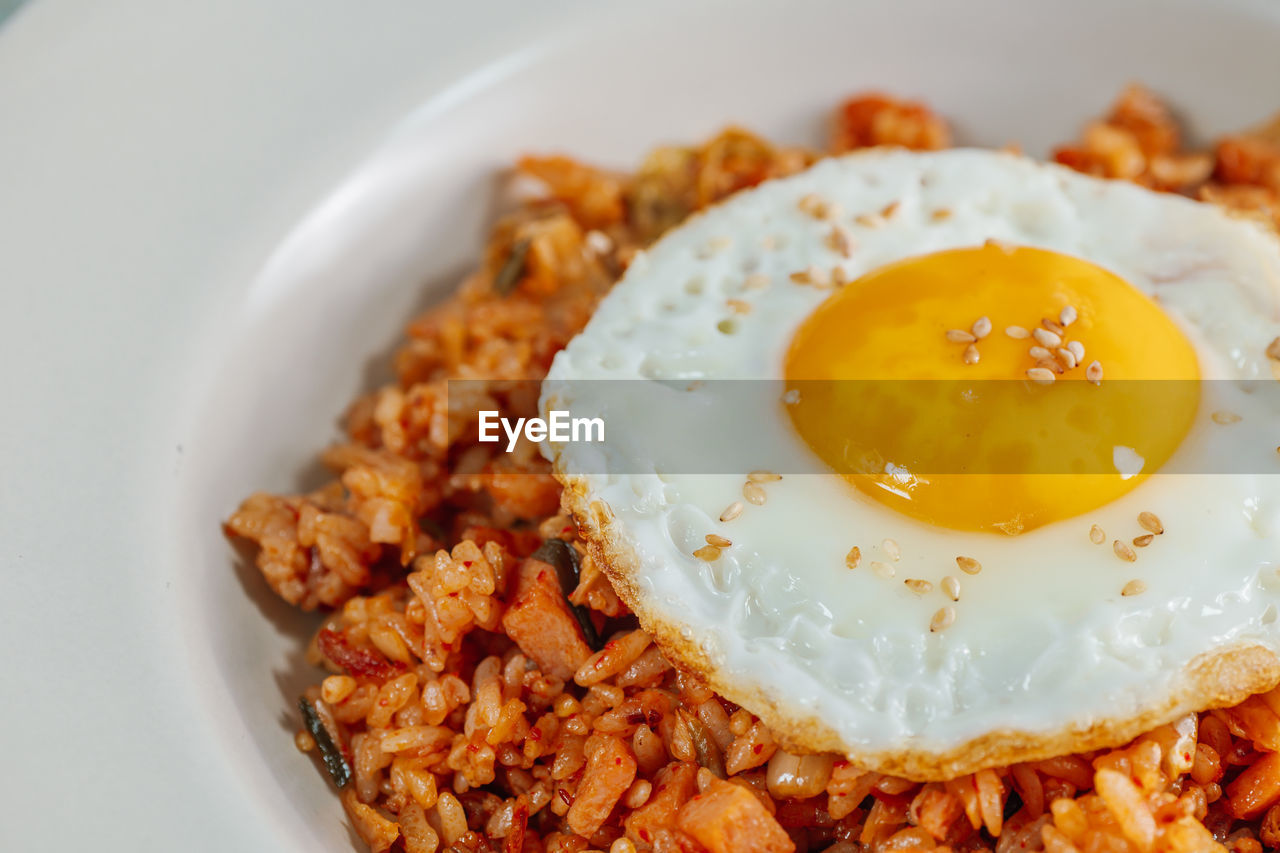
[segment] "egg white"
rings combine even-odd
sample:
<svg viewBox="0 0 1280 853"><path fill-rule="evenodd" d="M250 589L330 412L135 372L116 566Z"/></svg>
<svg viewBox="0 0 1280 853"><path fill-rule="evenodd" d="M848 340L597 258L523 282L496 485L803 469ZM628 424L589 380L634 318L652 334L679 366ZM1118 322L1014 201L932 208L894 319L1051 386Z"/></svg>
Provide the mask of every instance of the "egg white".
<svg viewBox="0 0 1280 853"><path fill-rule="evenodd" d="M689 220L636 260L584 330L554 361L541 405L605 417L608 440L604 445L544 445L622 592L671 653L802 746L840 750L866 765L924 778L939 778L991 763L1062 750L1063 738L1103 727L1113 740L1136 733L1124 721L1161 722L1184 711L1222 701L1223 692L1189 669L1204 653L1250 645L1280 651L1280 460L1266 429L1277 420L1246 395L1206 402L1172 469L1188 470L1224 436L1257 455L1256 473L1155 476L1111 505L1014 537L936 529L868 500L822 466L796 434L781 406L762 407L751 428L807 473L767 485L768 501L723 524L719 514L741 496L742 476L683 474L699 443L731 439L736 424L708 410L691 422L654 422L641 394L592 400L606 411L579 412L577 379L778 379L794 331L831 292L790 282L789 274L808 267L843 268L849 280L903 258L994 239L1076 255L1112 271L1157 300L1194 343L1205 379L1271 378L1265 347L1280 333L1280 243L1261 229L1205 205L1001 153L967 150L925 154L879 149L824 161L802 174L762 185ZM798 203L811 193L838 207L858 246L848 259L826 244L827 233ZM1167 530L1131 564L1117 559L1109 542L1142 534L1136 518L1144 510L1158 515ZM949 602L938 586L946 574L960 577L956 623L940 633L927 630L933 613ZM714 564L691 556L713 532L734 542ZM1240 425L1220 426L1209 418L1220 407L1244 415ZM921 597L904 587L902 578L929 579L936 590ZM958 554L981 561L979 576L956 572ZM635 461L655 446L671 448L642 472ZM865 568L872 559L892 565L896 579L888 581ZM863 567L850 571L844 557L855 543L863 550ZM1148 585L1143 594L1123 598L1119 591L1133 578ZM727 298L751 304L740 317L725 310ZM1013 754L990 750L991 739L1007 736ZM1102 547L1088 539L1092 523L1107 531ZM879 547L886 538L899 543L899 562ZM987 743L966 760L965 746Z"/></svg>

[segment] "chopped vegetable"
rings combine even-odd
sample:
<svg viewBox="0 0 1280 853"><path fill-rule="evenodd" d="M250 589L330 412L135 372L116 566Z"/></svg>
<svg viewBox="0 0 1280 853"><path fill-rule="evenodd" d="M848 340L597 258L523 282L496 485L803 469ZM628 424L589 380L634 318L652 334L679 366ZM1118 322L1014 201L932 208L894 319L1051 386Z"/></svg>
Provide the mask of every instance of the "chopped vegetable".
<svg viewBox="0 0 1280 853"><path fill-rule="evenodd" d="M581 569L577 552L566 540L554 538L545 541L533 554L532 559L541 560L554 568L566 602L582 630L584 639L594 652L602 648L602 643L591 619L589 609L573 603L569 598L580 582Z"/></svg>
<svg viewBox="0 0 1280 853"><path fill-rule="evenodd" d="M493 283L494 291L501 295L506 295L513 291L524 274L526 262L532 241L527 237L514 242L507 258L495 276Z"/></svg>
<svg viewBox="0 0 1280 853"><path fill-rule="evenodd" d="M718 778L723 779L727 777L722 751L712 738L705 724L693 714L683 709L677 709L677 715L687 726L690 732L699 765L708 769Z"/></svg>
<svg viewBox="0 0 1280 853"><path fill-rule="evenodd" d="M697 791L697 767L691 763L673 762L660 770L654 779L651 796L645 804L631 812L623 821L628 837L638 844L652 845L658 831L674 826L678 811Z"/></svg>
<svg viewBox="0 0 1280 853"><path fill-rule="evenodd" d="M352 778L351 767L323 721L315 706L304 697L300 697L298 703L306 729L314 739L319 749L325 767L338 789L344 788Z"/></svg>

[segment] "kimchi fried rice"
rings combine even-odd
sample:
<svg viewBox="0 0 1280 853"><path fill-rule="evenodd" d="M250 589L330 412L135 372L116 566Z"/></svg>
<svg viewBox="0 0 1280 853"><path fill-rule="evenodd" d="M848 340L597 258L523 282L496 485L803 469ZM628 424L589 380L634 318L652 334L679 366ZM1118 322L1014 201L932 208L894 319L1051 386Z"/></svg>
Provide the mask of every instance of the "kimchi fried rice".
<svg viewBox="0 0 1280 853"><path fill-rule="evenodd" d="M333 779L352 826L371 851L549 853L864 851L1255 851L1280 846L1280 688L1230 708L1185 716L1120 748L989 769L942 783L920 783L861 770L834 755L789 755L757 718L672 667L613 591L560 510L560 487L534 445L524 442L510 455L476 441L476 411L495 408L508 418L537 415L529 380L538 380L637 252L692 213L749 186L804 169L825 153L776 145L733 127L698 147L659 147L631 175L606 171L560 156L525 156L515 170L545 190L496 223L481 265L447 301L413 321L395 360L396 381L356 400L345 417L345 438L322 456L336 478L308 495L254 494L226 521L227 534L246 543L270 588L295 607L325 612L308 654L324 671L300 699L296 745ZM1222 138L1210 150L1187 150L1165 104L1143 88L1131 87L1077 140L1055 150L1054 159L1077 170L1191 196L1280 226L1280 125ZM948 124L923 104L864 94L838 106L829 151L884 145L934 150L950 145ZM478 380L459 390L448 379Z"/></svg>

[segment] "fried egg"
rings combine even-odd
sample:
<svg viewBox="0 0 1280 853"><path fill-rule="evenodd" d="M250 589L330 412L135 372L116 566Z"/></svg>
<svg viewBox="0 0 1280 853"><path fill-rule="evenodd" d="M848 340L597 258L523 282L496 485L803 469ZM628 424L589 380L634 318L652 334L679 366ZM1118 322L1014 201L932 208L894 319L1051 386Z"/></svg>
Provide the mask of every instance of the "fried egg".
<svg viewBox="0 0 1280 853"><path fill-rule="evenodd" d="M1280 433L1271 385L1280 332L1280 246L1272 233L1204 204L996 152L875 150L823 161L803 173L744 192L684 223L635 260L586 327L555 360L543 389L542 408L604 417L603 444L544 443L592 555L670 658L769 724L789 749L839 752L863 767L920 780L944 779L990 766L1115 745L1188 711L1227 705L1280 682ZM769 390L715 405L717 380L745 380ZM698 465L743 437L744 455L733 470Z"/></svg>

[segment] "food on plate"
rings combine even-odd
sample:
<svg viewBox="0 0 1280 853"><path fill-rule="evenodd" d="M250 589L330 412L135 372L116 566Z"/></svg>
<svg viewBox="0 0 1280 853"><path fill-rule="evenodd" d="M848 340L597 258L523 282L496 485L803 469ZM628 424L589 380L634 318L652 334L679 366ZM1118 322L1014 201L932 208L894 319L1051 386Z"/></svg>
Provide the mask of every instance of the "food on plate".
<svg viewBox="0 0 1280 853"><path fill-rule="evenodd" d="M693 670L672 665L680 650L651 618L642 627L608 578L609 566L560 507L562 489L535 444L521 440L512 454L477 440L477 411L532 418L538 414L537 383L622 274L637 275L659 236L744 189L816 166L834 173L858 161L925 162L882 151L824 163L822 152L779 147L735 128L700 146L659 148L631 175L597 169L564 157L526 157L516 168L545 190L497 223L480 267L451 298L414 321L395 361L396 381L358 399L347 413L343 441L323 454L336 479L311 494L250 496L227 521L227 532L248 545L268 585L291 604L325 612L308 655L325 670L301 699L296 742L334 782L353 828L372 851L567 851L1016 850L1259 851L1280 841L1280 699L1267 689L1236 704L1159 721L1127 743L1108 750L1067 743L1053 756L993 764L940 781L921 782L863 767L833 752L806 753L769 725L769 709L716 694ZM1120 604L1166 594L1157 569L1205 543L1244 547L1211 531L1198 540L1178 498L1158 507L1138 502L1155 477L1018 536L972 528L983 516L939 520L937 540L883 537L844 545L839 564L851 582L868 583L887 568L910 597L893 603L914 636L955 638L980 627L965 608L1011 587L989 583L1008 556L946 549L954 570L938 579L897 571L948 535L1007 546L1063 525L1077 532L1071 548L1108 557ZM1223 138L1210 152L1185 151L1164 105L1136 87L1055 159L1080 171L1203 199L1252 222L1278 224L1280 146L1266 130ZM836 113L832 152L889 144L934 151L950 143L946 124L925 106L876 95L849 100ZM1007 336L1007 327L1036 328L1040 315L999 321L997 304L946 322L976 338L979 360L966 364L967 341L936 341L954 368L1027 370L1031 340ZM758 510L778 509L798 479L748 471L735 479L739 494L711 521L767 534ZM1088 254L1072 323L1058 306L1055 323L1085 329L1084 296L1143 288L1141 275ZM1142 322L1180 360L1191 347L1196 371L1210 371L1203 334L1159 309ZM1104 390L1121 369L1124 341L1066 337L1085 346L1083 385ZM855 498L880 517L920 529L925 523L830 476L844 503ZM962 152L938 163L978 161L1029 176L1066 175L1010 157ZM738 546L708 527L701 547L708 570ZM1106 192L1161 215L1170 207L1109 184ZM786 282L815 308L831 296L810 282ZM1015 647L1027 620L986 626ZM1089 382L1090 355L1114 349L1097 387ZM1030 584L1050 570L1041 559L1009 583ZM1008 258L1011 276L1035 259L1016 246ZM1015 242L1075 255L1043 237ZM1134 500L1117 522L1090 518ZM778 422L794 436L799 430L780 406ZM1205 413L1198 401L1187 435L1193 435ZM977 257L1003 250L966 241ZM760 318L756 308L731 315L737 323ZM1182 443L1177 422L1156 425ZM1188 216L1218 221L1209 207ZM723 318L740 308L725 295ZM774 341L779 360L793 343ZM448 378L480 380L451 389ZM1128 253L1140 272L1147 255ZM1248 426L1222 417L1224 430ZM1113 233L1098 242L1123 245Z"/></svg>

